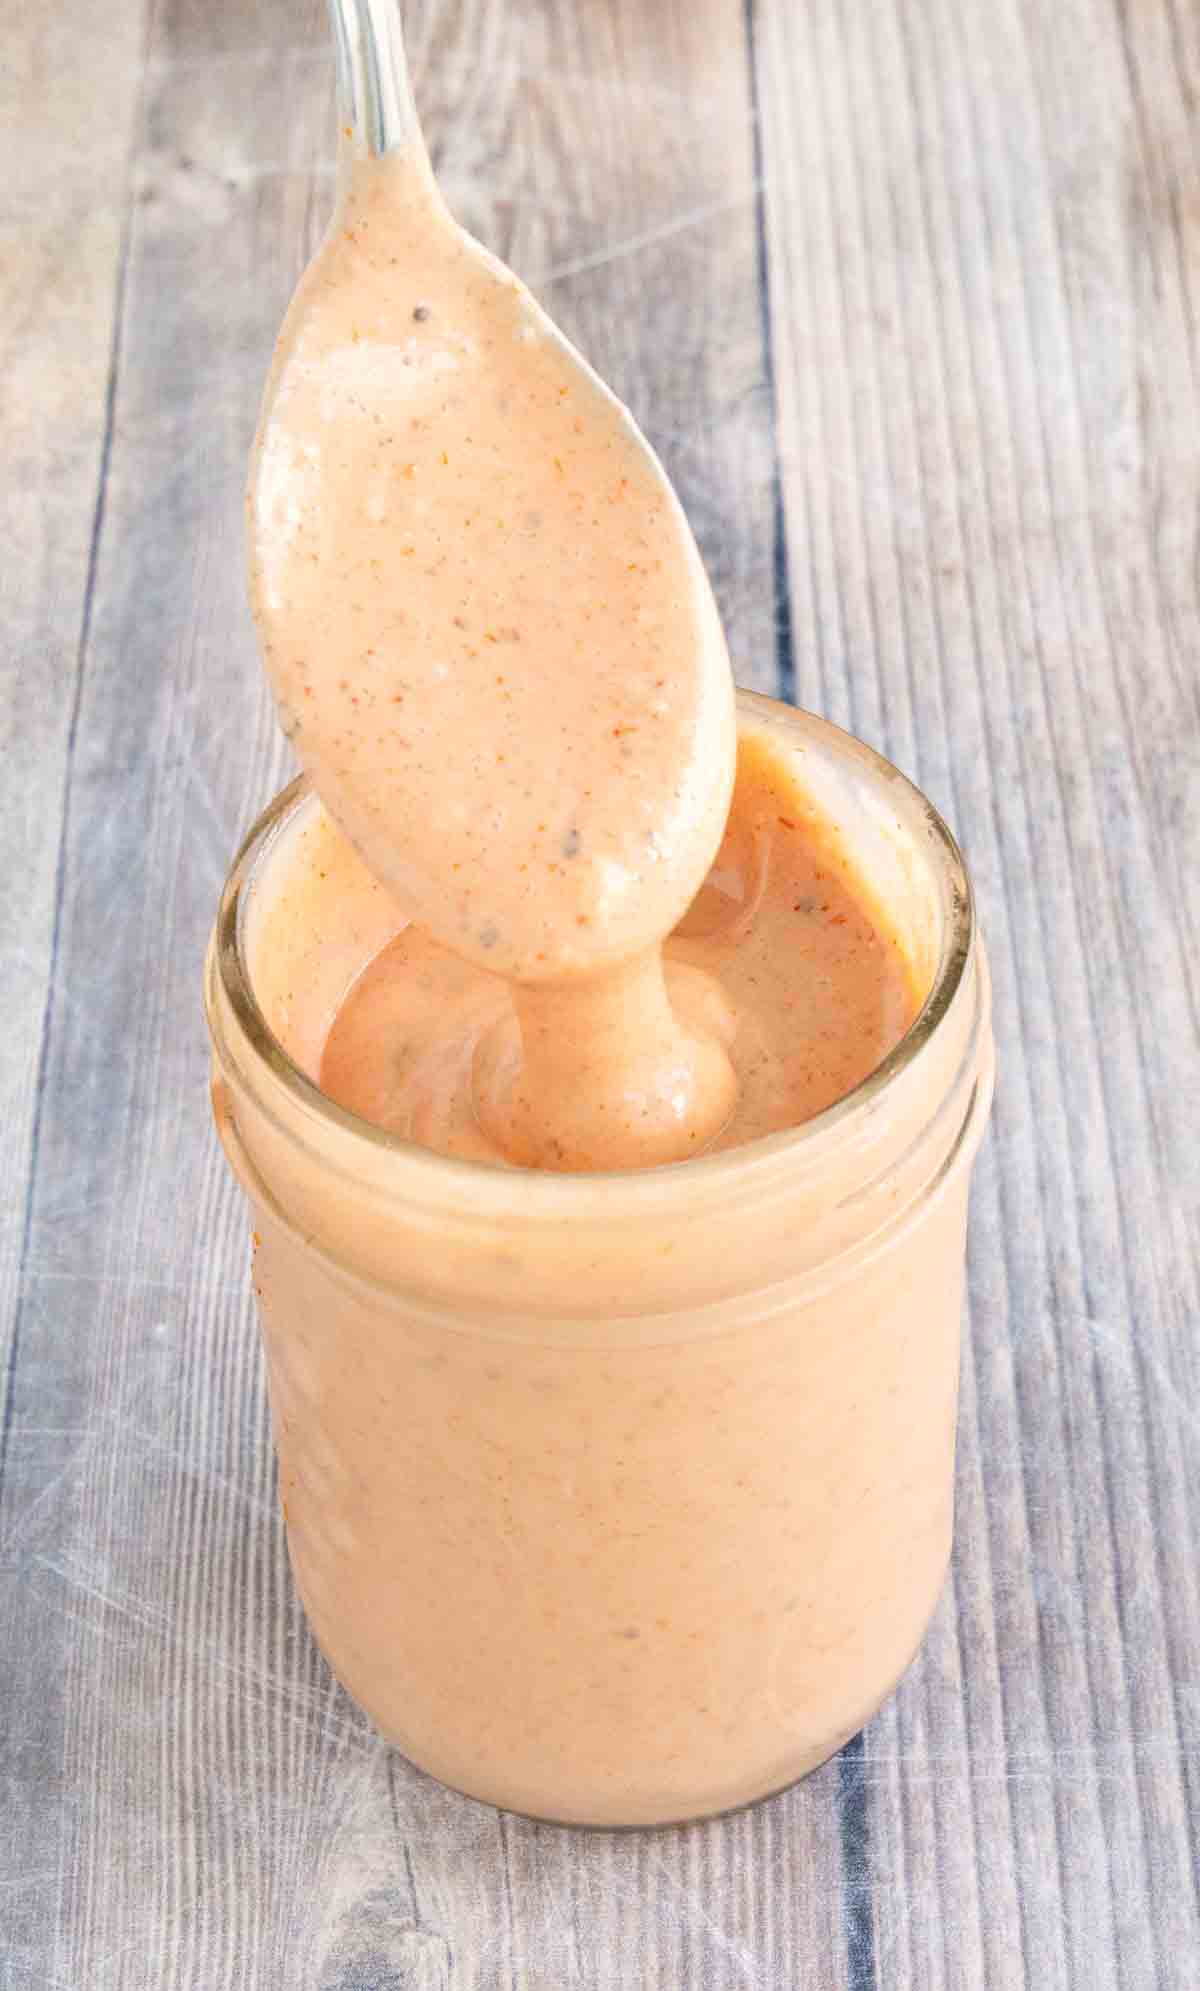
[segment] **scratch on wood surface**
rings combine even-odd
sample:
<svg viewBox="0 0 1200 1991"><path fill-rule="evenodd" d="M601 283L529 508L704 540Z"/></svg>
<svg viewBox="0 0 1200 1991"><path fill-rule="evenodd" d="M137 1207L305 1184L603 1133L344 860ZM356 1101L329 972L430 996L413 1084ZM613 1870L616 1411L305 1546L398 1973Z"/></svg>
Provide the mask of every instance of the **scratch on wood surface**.
<svg viewBox="0 0 1200 1991"><path fill-rule="evenodd" d="M684 212L663 223L583 256L552 266L541 274L530 278L532 288L545 288L561 280L597 270L670 241L682 234L738 209L744 209L753 203L760 189L756 182L728 200L709 203Z"/></svg>

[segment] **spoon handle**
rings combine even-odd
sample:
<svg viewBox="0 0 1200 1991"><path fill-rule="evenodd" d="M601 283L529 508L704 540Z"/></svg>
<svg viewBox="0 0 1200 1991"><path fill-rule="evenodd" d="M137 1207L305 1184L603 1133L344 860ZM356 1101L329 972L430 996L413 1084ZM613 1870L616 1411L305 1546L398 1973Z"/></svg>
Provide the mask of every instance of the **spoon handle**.
<svg viewBox="0 0 1200 1991"><path fill-rule="evenodd" d="M337 60L339 120L342 152L354 157L379 157L406 144L420 134L409 78L398 0L329 0Z"/></svg>

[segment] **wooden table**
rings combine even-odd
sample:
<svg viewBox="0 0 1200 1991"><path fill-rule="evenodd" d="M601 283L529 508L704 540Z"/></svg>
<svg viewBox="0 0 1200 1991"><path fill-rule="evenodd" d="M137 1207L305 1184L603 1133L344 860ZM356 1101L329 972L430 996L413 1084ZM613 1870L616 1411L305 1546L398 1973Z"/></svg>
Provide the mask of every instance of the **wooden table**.
<svg viewBox="0 0 1200 1991"><path fill-rule="evenodd" d="M712 569L741 677L845 722L912 772L960 831L993 950L1002 1081L975 1192L954 1573L920 1662L868 1731L800 1789L724 1823L616 1837L537 1827L447 1794L390 1754L331 1680L310 1641L287 1575L249 1291L244 1214L208 1126L200 958L229 854L287 765L256 665L241 579L240 488L265 363L288 293L330 205L331 73L317 0L64 0L5 10L3 238L3 758L0 891L0 1350L6 1351L0 1528L0 1990L513 1991L867 1991L1146 1991L1200 1986L1200 1382L1197 1337L1200 626L1196 581L1200 415L1200 14L1179 0L408 0L415 80L448 193L461 216L527 276L644 422L678 484Z"/></svg>

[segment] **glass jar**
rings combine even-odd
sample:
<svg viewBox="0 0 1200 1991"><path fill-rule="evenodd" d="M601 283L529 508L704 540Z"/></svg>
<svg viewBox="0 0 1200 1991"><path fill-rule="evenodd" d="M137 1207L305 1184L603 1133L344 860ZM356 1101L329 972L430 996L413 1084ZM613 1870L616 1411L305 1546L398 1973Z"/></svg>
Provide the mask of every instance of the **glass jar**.
<svg viewBox="0 0 1200 1991"><path fill-rule="evenodd" d="M772 735L908 948L927 995L914 1025L881 1067L852 1093L802 1127L675 1167L592 1176L529 1173L446 1159L388 1135L335 1106L314 1085L322 1040L346 987L402 922L301 781L280 795L252 830L229 875L206 967L217 1126L252 1210L258 1294L288 1539L296 1580L317 1640L346 1688L413 1762L471 1796L540 1818L605 1826L659 1823L714 1814L777 1790L819 1765L869 1718L914 1657L944 1579L951 1539L957 1382L968 1185L994 1078L987 968L960 853L936 812L890 764L828 723L743 692L739 725Z"/></svg>

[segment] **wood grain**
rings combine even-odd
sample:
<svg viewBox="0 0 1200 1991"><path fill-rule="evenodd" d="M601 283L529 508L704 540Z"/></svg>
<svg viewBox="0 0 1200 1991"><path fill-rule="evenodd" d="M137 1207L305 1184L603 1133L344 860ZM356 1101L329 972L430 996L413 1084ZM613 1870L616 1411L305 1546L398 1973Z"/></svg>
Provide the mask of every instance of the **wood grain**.
<svg viewBox="0 0 1200 1991"><path fill-rule="evenodd" d="M1200 1353L1197 1346L1200 633L1196 584L1200 232L1200 27L1182 0L877 0L411 0L405 10L418 95L447 192L465 222L520 269L644 421L698 527L743 681L785 689L881 746L929 790L965 841L993 956L1002 1082L975 1193L954 1576L918 1665L867 1734L800 1789L739 1817L674 1833L580 1834L529 1825L443 1792L386 1749L327 1676L292 1595L278 1518L239 1202L208 1129L199 960L228 856L287 765L258 677L241 582L240 485L265 363L289 290L329 208L330 73L318 0L124 1L93 11L65 0L56 22L15 9L0 29L15 165L1 198L6 459L3 712L0 1333L8 1359L0 1495L0 1991L410 1991L736 1991L1192 1991L1200 1965L1196 1835L1200 1792Z"/></svg>
<svg viewBox="0 0 1200 1991"><path fill-rule="evenodd" d="M1165 603L1192 601L1196 480L1175 439L1197 416L1184 271L1196 250L1195 203L1170 202L1172 256L1149 242L1125 59L1127 27L1104 6L862 9L816 0L800 30L793 9L765 9L761 61L768 204L789 549L812 547L812 561L791 560L799 694L826 704L915 773L963 835L978 885L996 972L1002 1082L993 1140L977 1186L956 1583L917 1671L866 1739L877 1968L885 1984L1190 1984L1199 1952L1192 1839L1196 1796L1186 1708L1199 1657L1194 1537L1196 1448L1187 1407L1194 1368L1196 1163L1184 1100L1194 1100L1194 873L1181 832L1196 806L1195 629ZM1172 45L1146 6L1138 54ZM810 107L803 151L788 148L797 101ZM1173 155L1195 189L1195 158Z"/></svg>
<svg viewBox="0 0 1200 1991"><path fill-rule="evenodd" d="M34 1323L49 1295L38 1287L30 1224L33 1177L42 1160L47 1038L51 1016L74 999L56 982L55 957L63 906L62 859L111 435L110 393L127 232L129 170L142 64L142 0L115 0L101 21L56 19L53 9L20 10L4 25L0 117L8 137L0 207L0 418L4 440L4 476L0 485L0 643L4 689L0 710L0 970L5 1028L0 1057L0 1469L6 1491L0 1514L0 1618L4 1622L3 1697L7 1713L0 1874L0 1971L39 1970L45 1959L44 1884L24 1885L25 1874L52 1876L63 1856L61 1822L43 1802L41 1780L53 1759L61 1717L46 1689L61 1643L4 1546L11 1526L53 1494L62 1459L79 1435L58 1396L55 1364ZM53 1183L58 1222L76 1224L87 1207L70 1168ZM26 1357L35 1408L26 1419L12 1416L17 1358Z"/></svg>
<svg viewBox="0 0 1200 1991"><path fill-rule="evenodd" d="M108 393L121 282L129 158L141 60L141 7L131 2L116 8L104 34L75 33L46 15L9 24L0 91L0 114L10 138L11 164L0 193L0 330L5 358L0 393L6 453L0 519L5 555L0 621L5 649L6 693L0 724L6 778L0 791L0 929L6 966L5 993L10 1030L0 1050L0 1108L6 1135L0 1157L0 1316L6 1348L19 1275L30 1152L36 1124L38 1059L56 914L56 867L61 840L67 765L87 618L109 431ZM111 93L103 113L88 91L88 75L96 75ZM43 108L53 91L62 119L47 129Z"/></svg>

